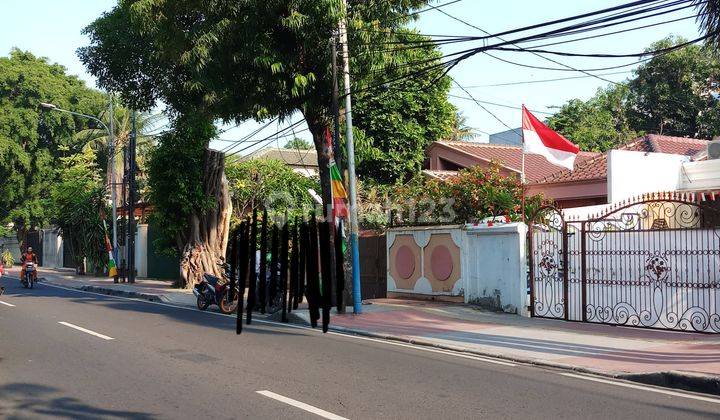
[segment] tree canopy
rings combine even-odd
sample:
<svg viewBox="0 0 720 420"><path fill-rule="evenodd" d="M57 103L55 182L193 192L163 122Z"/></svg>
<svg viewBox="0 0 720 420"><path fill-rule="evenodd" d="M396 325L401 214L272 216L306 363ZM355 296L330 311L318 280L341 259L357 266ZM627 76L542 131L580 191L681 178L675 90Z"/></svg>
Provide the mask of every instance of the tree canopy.
<svg viewBox="0 0 720 420"><path fill-rule="evenodd" d="M300 138L295 137L287 142L284 147L289 149L308 150L313 148L313 145L308 142L307 140Z"/></svg>
<svg viewBox="0 0 720 420"><path fill-rule="evenodd" d="M579 145L582 150L604 151L622 144L643 133L651 133L708 139L720 134L720 101L712 95L720 82L720 57L707 46L693 45L651 58L635 70L634 76L624 83L599 90L594 97L586 101L575 99L562 106L559 112L549 118L549 125ZM648 51L665 48L685 42L683 38L669 37L650 45Z"/></svg>
<svg viewBox="0 0 720 420"><path fill-rule="evenodd" d="M229 181L236 221L248 215L254 205L261 204L272 213L283 215L286 211L290 217L307 215L307 209L313 208L314 202L308 190L312 189L317 191L319 187L318 180L306 177L297 173L282 161L274 159L259 158L261 159L243 160L236 159L227 163L225 172Z"/></svg>
<svg viewBox="0 0 720 420"><path fill-rule="evenodd" d="M44 225L50 217L47 201L51 188L57 177L55 168L60 167L60 158L80 151L87 140L74 134L88 127L88 121L65 113L41 111L39 102L50 102L61 108L97 116L105 107L105 100L100 92L89 88L77 77L67 75L64 67L50 63L44 58L38 58L30 53L15 49L6 57L0 57L0 179L3 183L0 192L0 224L5 226L12 221L21 240L28 229Z"/></svg>
<svg viewBox="0 0 720 420"><path fill-rule="evenodd" d="M420 62L440 62L441 52L428 38L406 30L395 33L392 39L401 45L426 43L427 47L410 49L402 47L381 54L375 72L390 80L407 77L399 87L387 87L378 91L361 91L354 99L353 118L355 127L357 172L359 177L383 183L401 182L421 171L426 149L431 142L451 138L456 124L456 109L447 99L451 82L449 77L443 77L437 80L437 73L427 73L410 77L417 69L410 64Z"/></svg>
<svg viewBox="0 0 720 420"><path fill-rule="evenodd" d="M286 118L298 111L303 114L311 131L319 159L324 200L330 203L330 185L327 165L330 155L324 143L325 130L329 127L332 80L330 42L344 12L341 0L220 0L211 2L146 0L121 0L115 8L92 23L85 31L90 37L90 46L79 50L80 57L103 88L123 93L136 107L147 108L160 99L178 113L199 113L214 119L239 122L250 118L262 120L272 116ZM387 34L407 23L407 12L425 4L427 0L391 0L379 2L351 0L349 6L350 45L353 49L351 66L355 74L370 74L378 48L387 38Z"/></svg>

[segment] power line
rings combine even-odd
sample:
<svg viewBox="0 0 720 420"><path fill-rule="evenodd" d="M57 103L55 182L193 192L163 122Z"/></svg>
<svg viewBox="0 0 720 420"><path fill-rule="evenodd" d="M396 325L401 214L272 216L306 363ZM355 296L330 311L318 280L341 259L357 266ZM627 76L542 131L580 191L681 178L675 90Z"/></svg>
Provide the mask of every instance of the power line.
<svg viewBox="0 0 720 420"><path fill-rule="evenodd" d="M465 86L465 88L470 89L479 88L508 86L529 84L544 83L560 81L580 79L587 78L591 78L597 75L582 75L580 76L575 76L558 78L537 80L532 80L509 82L500 83L483 85ZM596 76L607 76L625 74L631 73L633 71L621 71L617 72L614 72L599 74Z"/></svg>
<svg viewBox="0 0 720 420"><path fill-rule="evenodd" d="M499 103L480 100L476 99L473 97L466 97L452 94L448 94L449 97L466 100L489 105L506 108L510 109L521 110L522 108L520 107L509 105ZM534 113L549 115L553 115L553 113L546 112L542 111L530 110ZM459 87L464 90L465 90L465 87Z"/></svg>

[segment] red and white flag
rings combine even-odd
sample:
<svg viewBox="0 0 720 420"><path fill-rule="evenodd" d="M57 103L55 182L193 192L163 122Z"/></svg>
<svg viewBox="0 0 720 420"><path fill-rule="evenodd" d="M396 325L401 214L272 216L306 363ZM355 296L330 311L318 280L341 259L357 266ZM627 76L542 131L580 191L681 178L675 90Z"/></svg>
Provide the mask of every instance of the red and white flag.
<svg viewBox="0 0 720 420"><path fill-rule="evenodd" d="M576 157L579 152L579 147L545 125L532 114L523 105L522 110L522 125L524 149L524 153L542 155L551 163L555 165L564 167L570 170L574 170L574 162Z"/></svg>

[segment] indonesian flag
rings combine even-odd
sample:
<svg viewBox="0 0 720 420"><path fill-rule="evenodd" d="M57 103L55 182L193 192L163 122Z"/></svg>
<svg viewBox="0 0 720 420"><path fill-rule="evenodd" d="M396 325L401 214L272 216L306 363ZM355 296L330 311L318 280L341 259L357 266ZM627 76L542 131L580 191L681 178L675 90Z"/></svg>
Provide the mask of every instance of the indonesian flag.
<svg viewBox="0 0 720 420"><path fill-rule="evenodd" d="M579 147L545 125L532 114L523 105L522 110L522 125L524 149L524 153L542 155L552 164L573 170L576 156L579 152Z"/></svg>

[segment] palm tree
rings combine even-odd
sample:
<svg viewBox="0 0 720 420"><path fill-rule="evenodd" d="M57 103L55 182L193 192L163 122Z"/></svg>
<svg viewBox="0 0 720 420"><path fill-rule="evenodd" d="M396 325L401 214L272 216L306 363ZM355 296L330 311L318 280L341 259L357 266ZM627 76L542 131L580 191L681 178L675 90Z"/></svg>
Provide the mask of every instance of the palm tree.
<svg viewBox="0 0 720 420"><path fill-rule="evenodd" d="M714 0L693 0L693 3L698 10L698 15L697 20L699 23L703 32L709 36L708 42L713 45L716 49L720 49L720 1Z"/></svg>
<svg viewBox="0 0 720 420"><path fill-rule="evenodd" d="M113 156L108 156L108 133L103 129L97 127L83 130L74 135L78 143L83 145L82 150L92 149L98 157L98 161L106 170L105 175L109 186L110 181L109 177L111 165L113 164L116 176L121 177L124 171L123 149L128 145L132 129L132 111L114 102L113 127L115 142L115 152ZM143 170L147 164L149 153L155 145L155 137L166 125L166 117L162 114L138 113L136 117L137 137L137 164L141 175L138 180L139 184L143 183ZM100 114L100 119L109 127L108 113ZM121 186L115 185L117 197L121 197ZM118 177L115 182L121 181ZM143 192L141 187L141 198Z"/></svg>
<svg viewBox="0 0 720 420"><path fill-rule="evenodd" d="M460 112L458 112L455 119L455 124L452 129L451 138L452 141L468 141L474 138L477 134L475 129L467 125L467 118Z"/></svg>

